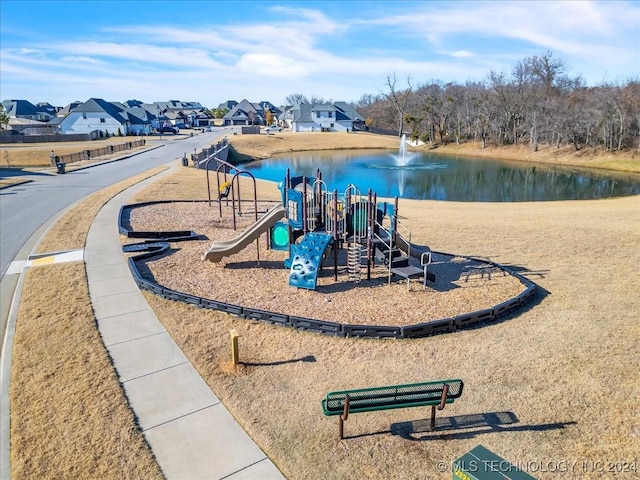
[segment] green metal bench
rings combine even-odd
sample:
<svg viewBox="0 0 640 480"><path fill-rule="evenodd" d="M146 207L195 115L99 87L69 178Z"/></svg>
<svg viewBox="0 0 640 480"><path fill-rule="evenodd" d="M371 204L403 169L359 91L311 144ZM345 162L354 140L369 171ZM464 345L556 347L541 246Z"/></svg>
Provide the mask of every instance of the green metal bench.
<svg viewBox="0 0 640 480"><path fill-rule="evenodd" d="M340 439L344 439L344 422L348 417L349 413L356 413L401 408L424 406L431 406L431 429L435 429L435 417L436 409L443 410L446 404L451 403L462 395L464 383L459 379L437 381L402 385L330 392L322 402L323 411L325 416L339 415L339 431Z"/></svg>

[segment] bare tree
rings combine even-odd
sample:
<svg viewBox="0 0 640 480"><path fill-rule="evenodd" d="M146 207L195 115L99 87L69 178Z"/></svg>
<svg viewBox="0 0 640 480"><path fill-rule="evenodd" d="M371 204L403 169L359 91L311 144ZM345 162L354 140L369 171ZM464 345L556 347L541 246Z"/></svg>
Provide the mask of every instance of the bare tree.
<svg viewBox="0 0 640 480"><path fill-rule="evenodd" d="M303 94L299 93L292 93L285 98L286 103L289 105L304 104L308 104L310 103L307 98Z"/></svg>
<svg viewBox="0 0 640 480"><path fill-rule="evenodd" d="M526 58L516 64L510 74L491 72L483 82L468 82L464 85L446 84L436 80L415 90L408 79L408 89L400 89L395 74L386 76L388 92L375 96L363 96L358 107L365 114L367 125L381 129L396 129L401 136L406 124L410 125L412 138L418 136L428 141L445 141L455 138L456 143L467 139L480 140L484 148L489 142L498 145L516 145L528 142L532 150L537 151L542 143L556 146L573 145L576 150L586 147L611 150L640 149L640 83L637 79L620 85L604 85L588 88L580 77L570 78L565 72L565 63L548 51L540 55Z"/></svg>
<svg viewBox="0 0 640 480"><path fill-rule="evenodd" d="M564 79L565 63L561 60L553 57L552 51L547 51L539 57L535 56L525 59L531 74L534 78L534 81L539 82L544 89L547 95L551 94L552 90L559 87Z"/></svg>
<svg viewBox="0 0 640 480"><path fill-rule="evenodd" d="M365 124L368 126L373 126L374 118L379 118L376 112L376 109L380 103L380 97L370 94L364 94L353 106L365 119Z"/></svg>
<svg viewBox="0 0 640 480"><path fill-rule="evenodd" d="M632 138L635 138L637 145L637 150L640 154L640 81L632 81L623 89L622 93L623 99L629 112L629 118L634 120L631 123L629 130L631 144L633 142Z"/></svg>
<svg viewBox="0 0 640 480"><path fill-rule="evenodd" d="M315 105L318 104L331 104L333 103L333 99L329 98L330 99L326 99L324 98L319 96L313 95L310 99L310 103Z"/></svg>
<svg viewBox="0 0 640 480"><path fill-rule="evenodd" d="M428 133L432 141L437 141L436 134L442 144L447 141L449 121L452 111L452 103L445 92L445 87L440 83L434 83L420 88L418 93L422 100L422 109L425 115L427 122L427 129L434 131L433 136L429 131Z"/></svg>
<svg viewBox="0 0 640 480"><path fill-rule="evenodd" d="M395 73L387 75L387 85L389 89L389 93L382 93L395 109L396 111L398 125L399 137L403 135L405 109L408 97L411 95L413 87L412 86L409 78L407 78L408 89L399 92L396 88L397 79Z"/></svg>

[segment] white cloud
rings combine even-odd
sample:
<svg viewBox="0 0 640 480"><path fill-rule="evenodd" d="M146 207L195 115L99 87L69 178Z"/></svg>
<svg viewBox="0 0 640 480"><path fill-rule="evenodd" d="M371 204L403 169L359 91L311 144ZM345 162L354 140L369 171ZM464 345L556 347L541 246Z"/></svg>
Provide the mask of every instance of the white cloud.
<svg viewBox="0 0 640 480"><path fill-rule="evenodd" d="M264 19L238 17L237 21L213 23L209 20L194 19L188 24L109 25L97 30L86 40L61 36L35 42L20 36L19 45L1 50L0 61L3 74L2 95L27 97L32 89L63 91L73 85L71 95L99 96L112 100L124 97L143 97L147 100L184 96L212 106L225 98L268 99L277 103L293 92L345 100L357 100L361 95L385 90L385 75L395 72L398 79L410 78L416 84L437 80L450 81L483 80L490 71L511 71L515 62L549 49L590 82L599 81L606 75L618 76L620 72L639 71L640 9L634 2L532 1L451 2L402 2L403 8L394 8L393 4L374 3L377 8L359 8L360 2L347 2L350 14L329 14L334 8L326 10L294 7L290 4L266 6Z"/></svg>
<svg viewBox="0 0 640 480"><path fill-rule="evenodd" d="M458 50L450 53L451 56L458 58L468 58L473 56L473 53L467 50Z"/></svg>
<svg viewBox="0 0 640 480"><path fill-rule="evenodd" d="M288 78L293 77L300 79L307 77L310 73L309 65L281 55L265 53L249 53L242 56L240 60L237 64L237 67L247 74L259 78L263 76Z"/></svg>
<svg viewBox="0 0 640 480"><path fill-rule="evenodd" d="M104 63L99 60L91 57L85 56L66 56L61 58L62 62L77 63L99 64Z"/></svg>
<svg viewBox="0 0 640 480"><path fill-rule="evenodd" d="M207 52L197 49L159 46L139 43L133 44L121 44L113 42L64 42L50 46L56 52L68 55L102 57L110 59L129 60L149 64L163 64L178 67L192 66L206 68L213 68L220 65L211 59Z"/></svg>

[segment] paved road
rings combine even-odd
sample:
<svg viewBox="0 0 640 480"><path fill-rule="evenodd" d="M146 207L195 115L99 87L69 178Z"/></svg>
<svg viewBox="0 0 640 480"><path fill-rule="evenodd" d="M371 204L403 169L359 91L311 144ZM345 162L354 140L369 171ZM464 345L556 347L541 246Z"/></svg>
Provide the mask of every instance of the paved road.
<svg viewBox="0 0 640 480"><path fill-rule="evenodd" d="M11 299L19 275L5 273L13 260L26 260L36 242L52 221L70 205L97 191L155 167L169 163L202 148L216 142L217 138L231 130L216 127L212 132L200 134L178 140L164 135L164 141L150 141L147 145L158 144L159 148L120 161L107 163L90 168L69 172L63 175L36 173L30 175L32 182L0 190L0 270L2 274L0 297L0 346L4 340L6 325ZM10 171L0 171L0 176L9 176Z"/></svg>

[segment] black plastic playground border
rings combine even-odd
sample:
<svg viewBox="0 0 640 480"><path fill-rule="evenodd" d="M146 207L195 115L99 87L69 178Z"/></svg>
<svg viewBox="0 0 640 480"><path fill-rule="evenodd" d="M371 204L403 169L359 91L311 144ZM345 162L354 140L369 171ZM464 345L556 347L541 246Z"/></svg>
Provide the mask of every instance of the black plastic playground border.
<svg viewBox="0 0 640 480"><path fill-rule="evenodd" d="M184 231L172 232L133 232L122 225L123 212L128 215L127 209L160 203L176 203L181 201L152 201L121 207L118 220L120 233L130 238L139 238L141 233L152 233L146 238L153 238L157 240L122 246L125 252L145 252L128 258L129 268L136 283L140 289L149 291L166 299L183 302L197 307L215 310L243 318L320 334L341 337L405 339L420 338L443 333L449 333L493 322L521 308L535 296L536 286L533 282L511 270L488 260L465 256L460 257L489 264L516 278L526 287L524 291L515 297L492 307L451 317L405 326L353 325L307 318L240 306L188 294L170 289L142 277L135 262L164 253L169 247L167 241L177 241L192 240L201 238L193 232L186 236ZM437 254L449 255L442 252L433 252Z"/></svg>

